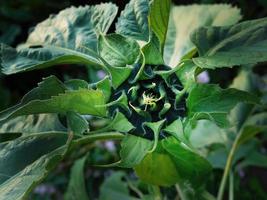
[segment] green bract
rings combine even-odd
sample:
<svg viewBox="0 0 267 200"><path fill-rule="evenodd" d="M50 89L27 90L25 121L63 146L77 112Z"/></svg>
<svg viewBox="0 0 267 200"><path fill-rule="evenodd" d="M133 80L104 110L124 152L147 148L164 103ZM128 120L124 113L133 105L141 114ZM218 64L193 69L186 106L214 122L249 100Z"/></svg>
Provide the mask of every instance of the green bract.
<svg viewBox="0 0 267 200"><path fill-rule="evenodd" d="M34 186L46 177L50 170L60 162L68 153L95 140L112 139L121 139L120 161L112 165L129 168L134 168L138 176L145 182L163 186L168 186L178 183L188 183L194 188L200 188L207 178L211 169L210 163L195 149L190 140L190 135L198 120L209 120L223 128L231 126L227 116L237 103L241 102L253 104L259 103L259 99L250 93L233 88L223 89L217 85L197 83L195 78L202 70L239 65L253 64L267 60L267 18L236 24L241 18L239 9L226 5L198 5L177 7L171 4L170 0L131 0L117 19L115 33L107 33L117 13L117 7L110 3L93 6L75 7L68 8L40 23L32 30L25 44L14 48L1 43L1 64L3 73L10 74L45 68L60 64L83 64L89 68L93 67L106 72L106 77L98 82L92 83L76 79L63 82L52 76L46 78L22 98L20 103L0 113L1 134L0 141L0 200L24 199ZM85 164L85 158L75 163L72 173L77 174ZM102 119L109 122L96 127L90 121ZM66 119L65 127L59 120L57 113ZM70 182L69 190L73 190L74 181ZM15 124L19 121L25 125ZM26 180L28 184L22 184ZM46 122L47 126L41 124Z"/></svg>

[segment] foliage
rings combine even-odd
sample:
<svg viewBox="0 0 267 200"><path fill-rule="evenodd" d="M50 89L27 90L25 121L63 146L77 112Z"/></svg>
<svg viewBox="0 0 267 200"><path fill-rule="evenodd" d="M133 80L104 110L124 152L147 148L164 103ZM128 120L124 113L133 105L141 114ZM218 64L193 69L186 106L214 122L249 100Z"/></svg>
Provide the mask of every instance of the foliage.
<svg viewBox="0 0 267 200"><path fill-rule="evenodd" d="M94 141L121 139L120 160L111 164L105 163L102 167L114 166L134 169L141 182L137 184L130 180L126 183L120 178L128 176L120 172L114 174L104 182L100 190L100 199L108 199L107 193L111 193L118 198L128 199L161 199L162 195L158 187L175 186L182 199L213 199L206 186L213 169L219 168L224 170L217 198L222 200L228 176L230 176L229 193L233 199L233 177L237 170L251 165L266 167L262 162L266 160L266 155L259 152L260 142L255 136L266 131L266 92L260 85L263 78L253 74L253 65L267 60L266 38L267 22L266 18L236 23L241 19L240 10L229 5L209 5L175 6L168 0L131 0L117 18L115 34L108 32L117 15L118 9L114 3L103 3L95 6L71 7L64 10L40 23L33 29L25 43L15 48L3 43L0 49L2 72L7 75L67 64L85 65L89 68L105 71L106 77L94 83L79 79L73 79L63 82L54 76L47 77L21 99L20 103L0 112L0 160L0 199L25 199L35 186L43 180L62 160L70 158L74 160L65 199L89 199L84 178L84 170L88 160L88 150ZM219 85L198 83L196 76L203 70L239 66L240 71L230 87L223 89ZM209 135L213 136L213 131L218 132L211 142ZM137 194L131 198L130 189Z"/></svg>

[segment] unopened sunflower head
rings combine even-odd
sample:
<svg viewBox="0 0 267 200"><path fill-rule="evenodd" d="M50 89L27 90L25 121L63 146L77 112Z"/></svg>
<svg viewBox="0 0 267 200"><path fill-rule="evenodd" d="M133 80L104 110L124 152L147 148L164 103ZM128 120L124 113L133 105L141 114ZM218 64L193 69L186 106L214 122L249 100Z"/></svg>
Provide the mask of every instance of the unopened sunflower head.
<svg viewBox="0 0 267 200"><path fill-rule="evenodd" d="M111 104L110 110L114 116L114 112L120 112L125 115L130 123L132 123L135 128L130 131L131 134L144 137L148 139L153 139L154 137L152 130L145 126L145 123L150 122L157 122L163 120L165 121L159 134L160 138L163 138L169 135L162 130L176 119L184 117L186 112L185 99L186 94L184 92L182 84L176 75L171 73L171 68L163 65L146 65L143 72L146 76L144 78L137 81L133 81L136 74L140 69L140 65L135 65L131 75L121 86L113 91L113 95L110 102L118 102L118 99L123 99L128 104Z"/></svg>

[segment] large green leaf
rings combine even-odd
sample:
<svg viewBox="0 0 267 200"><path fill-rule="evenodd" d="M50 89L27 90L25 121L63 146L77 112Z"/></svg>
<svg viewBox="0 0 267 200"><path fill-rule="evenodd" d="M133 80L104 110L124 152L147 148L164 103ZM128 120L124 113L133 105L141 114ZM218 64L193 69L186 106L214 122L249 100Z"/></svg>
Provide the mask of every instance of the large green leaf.
<svg viewBox="0 0 267 200"><path fill-rule="evenodd" d="M114 67L125 67L126 65L130 65L134 63L137 59L140 53L140 48L137 42L133 39L124 37L118 34L110 34L105 36L103 35L100 36L99 39L98 49L101 57L106 60L107 63Z"/></svg>
<svg viewBox="0 0 267 200"><path fill-rule="evenodd" d="M208 161L206 160L201 156L194 152L185 145L173 137L169 137L166 139L162 140L162 142L163 148L172 156L170 156L174 163L179 177L185 181L189 181L194 185L200 185L207 180L207 176L208 176L212 168Z"/></svg>
<svg viewBox="0 0 267 200"><path fill-rule="evenodd" d="M65 113L69 111L73 111L82 114L89 114L99 116L106 116L106 109L104 105L104 101L103 92L96 90L91 90L82 89L75 91L68 91L65 93L58 96L53 96L52 98L44 100L33 100L26 104L21 103L4 111L0 113L0 120L6 120L10 118L19 116L24 115L34 114L47 113Z"/></svg>
<svg viewBox="0 0 267 200"><path fill-rule="evenodd" d="M244 91L238 90L233 88L225 89L221 89L218 85L204 84L196 84L191 91L187 100L188 113L190 118L197 119L209 119L215 123L219 126L224 127L230 124L227 119L227 114L233 109L236 104L240 102L253 103L259 103L259 99L255 96L251 94Z"/></svg>
<svg viewBox="0 0 267 200"><path fill-rule="evenodd" d="M0 133L21 133L25 134L46 132L53 131L66 131L66 129L61 123L58 118L59 117L55 114L41 114L37 115L30 115L17 117L6 122L2 123L0 123Z"/></svg>
<svg viewBox="0 0 267 200"><path fill-rule="evenodd" d="M66 133L62 133L54 132L55 133L34 134L27 136L19 138L6 144L1 144L0 157L1 162L0 167L0 200L15 200L25 199L34 186L38 184L45 177L46 177L50 170L54 168L59 162L63 157L64 153L66 152L66 148L57 149L66 143L68 137Z"/></svg>
<svg viewBox="0 0 267 200"><path fill-rule="evenodd" d="M267 61L267 18L260 19L247 21L235 25L223 27L204 27L200 28L193 33L191 39L196 46L197 46L200 57L193 58L193 61L199 66L203 68L210 68L212 69L222 67L231 67L235 65L254 64L260 62Z"/></svg>
<svg viewBox="0 0 267 200"><path fill-rule="evenodd" d="M37 114L46 113L65 113L69 111L76 112L82 114L89 114L99 116L106 116L105 99L103 93L99 90L85 89L81 88L77 90L68 90L64 91L64 89L61 83L55 82L58 80L52 76L40 83L38 87L32 90L27 94L23 98L20 103L10 108L5 110L0 113L0 121L6 120L15 117L23 115ZM52 93L55 96L51 96ZM48 90L51 89L51 91Z"/></svg>
<svg viewBox="0 0 267 200"><path fill-rule="evenodd" d="M87 157L88 156L85 156L81 158L75 161L75 162L71 169L70 182L69 182L67 191L64 197L65 200L78 200L76 199L83 200L89 200L89 198L87 194L85 182L84 170Z"/></svg>
<svg viewBox="0 0 267 200"><path fill-rule="evenodd" d="M126 6L124 10L122 11L120 16L116 25L116 33L118 33L127 37L131 37L134 39L144 41L148 41L149 39L149 28L148 24L149 6L149 0L131 0Z"/></svg>
<svg viewBox="0 0 267 200"><path fill-rule="evenodd" d="M97 43L97 38L100 33L106 33L117 13L117 7L110 3L93 6L75 7L67 8L56 15L52 15L46 20L38 24L30 34L25 44L20 46L16 49L5 45L1 45L1 57L2 61L1 63L4 73L9 74L48 67L53 65L65 63L71 64L72 63L81 63L100 66L101 64L96 53Z"/></svg>
<svg viewBox="0 0 267 200"><path fill-rule="evenodd" d="M162 186L171 186L175 184L180 181L180 175L178 171L177 173L176 167L171 157L168 153L164 152L158 152L156 151L152 153L148 153L140 163L134 167L134 169L139 178L143 181L149 184L157 185Z"/></svg>
<svg viewBox="0 0 267 200"><path fill-rule="evenodd" d="M219 4L217 5L201 5L179 6L173 6L171 10L166 41L164 52L164 60L169 66L174 67L179 63L182 57L195 47L190 40L190 34L197 28L204 26L218 26L231 25L236 23L241 19L240 10L230 5L224 4Z"/></svg>

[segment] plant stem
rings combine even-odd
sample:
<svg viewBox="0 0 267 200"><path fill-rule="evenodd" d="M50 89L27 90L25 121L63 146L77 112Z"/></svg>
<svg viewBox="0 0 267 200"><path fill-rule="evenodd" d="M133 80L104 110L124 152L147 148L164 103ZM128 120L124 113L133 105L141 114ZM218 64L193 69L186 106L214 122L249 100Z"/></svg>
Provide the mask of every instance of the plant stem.
<svg viewBox="0 0 267 200"><path fill-rule="evenodd" d="M233 170L230 170L229 179L229 200L234 200L234 175Z"/></svg>
<svg viewBox="0 0 267 200"><path fill-rule="evenodd" d="M124 135L118 132L105 132L107 133L102 133L90 135L88 135L73 141L73 143L71 145L71 149L74 149L81 146L95 141L104 140L114 140L121 139L125 136Z"/></svg>
<svg viewBox="0 0 267 200"><path fill-rule="evenodd" d="M155 185L152 185L152 190L155 198L153 199L156 200L162 200L161 191L160 192L160 187Z"/></svg>
<svg viewBox="0 0 267 200"><path fill-rule="evenodd" d="M227 179L228 176L231 169L231 167L235 152L238 146L238 143L240 138L242 134L242 131L239 131L238 135L236 137L232 146L229 154L227 160L223 175L220 185L219 191L217 196L217 200L223 200L223 197L226 183Z"/></svg>
<svg viewBox="0 0 267 200"><path fill-rule="evenodd" d="M178 195L179 196L181 200L187 200L186 196L185 195L179 185L180 184L175 184L175 187L177 191Z"/></svg>

